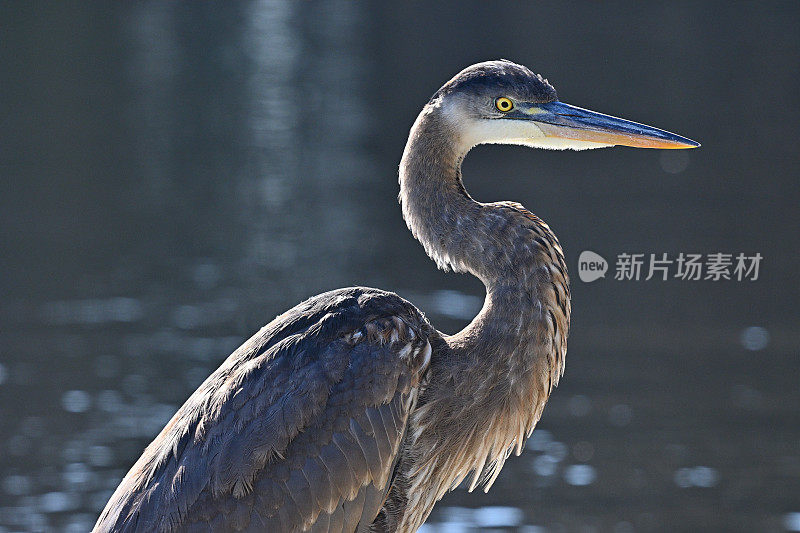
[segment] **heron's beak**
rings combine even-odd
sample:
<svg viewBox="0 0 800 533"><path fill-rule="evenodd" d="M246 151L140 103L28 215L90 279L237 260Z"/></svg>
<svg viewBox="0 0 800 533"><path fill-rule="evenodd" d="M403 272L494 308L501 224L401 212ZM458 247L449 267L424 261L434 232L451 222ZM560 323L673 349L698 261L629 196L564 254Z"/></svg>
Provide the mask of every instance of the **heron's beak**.
<svg viewBox="0 0 800 533"><path fill-rule="evenodd" d="M592 142L607 145L619 145L643 148L678 149L699 147L700 143L663 130L570 105L557 101L541 104L517 105L515 118L534 121L547 137L554 137Z"/></svg>

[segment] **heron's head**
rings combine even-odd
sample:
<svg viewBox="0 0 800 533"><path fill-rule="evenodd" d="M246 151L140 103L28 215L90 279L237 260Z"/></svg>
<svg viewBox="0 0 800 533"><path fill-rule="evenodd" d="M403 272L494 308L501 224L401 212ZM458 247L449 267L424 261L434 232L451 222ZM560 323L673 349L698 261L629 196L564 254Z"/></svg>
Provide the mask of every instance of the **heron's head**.
<svg viewBox="0 0 800 533"><path fill-rule="evenodd" d="M443 86L431 99L428 106L441 116L468 149L478 144L516 144L549 149L574 149L578 150L619 145L646 148L693 148L699 146L697 142L656 128L580 108L560 102L553 87L548 81L524 66L505 60L477 63L463 70Z"/></svg>

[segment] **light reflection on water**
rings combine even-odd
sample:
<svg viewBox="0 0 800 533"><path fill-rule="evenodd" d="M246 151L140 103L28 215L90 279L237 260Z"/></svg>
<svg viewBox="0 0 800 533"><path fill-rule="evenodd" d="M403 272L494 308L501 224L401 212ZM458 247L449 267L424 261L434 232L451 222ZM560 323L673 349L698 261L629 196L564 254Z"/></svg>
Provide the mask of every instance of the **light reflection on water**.
<svg viewBox="0 0 800 533"><path fill-rule="evenodd" d="M133 153L132 169L137 180L135 201L147 212L179 217L194 217L202 226L185 225L184 234L212 236L217 229L237 235L226 249L233 257L186 257L178 270L183 293L167 290L152 275L129 268L113 283L130 291L92 298L46 301L33 313L26 309L12 318L22 328L46 326L48 333L35 345L20 348L0 365L0 386L10 378L14 385L28 391L36 371L32 365L51 346L75 361L90 364L88 373L61 368L66 379L52 390L62 391L42 405L46 415L15 420L5 415L2 446L18 466L4 462L0 486L0 532L6 528L45 531L56 525L66 531L87 531L133 459L171 417L181 402L243 339L242 315L252 314L251 298L241 290L247 286L258 305L273 312L308 295L291 287L299 270L334 286L348 283L325 275L332 267L342 271L352 258L341 254L341 236L362 225L347 189L366 181L373 169L368 156L352 148L364 144L366 120L356 84L365 66L359 59L359 10L347 3L316 6L313 25L305 26L300 6L269 0L247 4L240 29L210 13L207 17L172 6L130 7L123 30L130 48L123 71L134 92L120 105L131 139L126 143ZM198 190L203 182L210 184L220 205L205 211L225 219L225 227L216 228L182 207L180 193ZM186 59L194 44L181 19L187 15L213 36L207 65ZM201 166L183 153L187 134L208 147L212 168ZM233 96L207 106L218 95L194 91L192 77L220 79L210 85ZM319 224L282 215L297 205L320 216ZM236 115L215 114L225 107L239 108ZM194 112L209 107L209 116Z"/></svg>
<svg viewBox="0 0 800 533"><path fill-rule="evenodd" d="M786 513L783 518L783 523L785 530L794 532L800 531L800 512L793 512L789 513Z"/></svg>
<svg viewBox="0 0 800 533"><path fill-rule="evenodd" d="M419 531L423 533L453 533L479 531L506 531L513 530L523 532L533 532L541 529L536 526L524 525L524 512L519 508L504 506L486 506L473 509L462 507L445 507L440 510L441 521L435 522L430 522L424 525Z"/></svg>
<svg viewBox="0 0 800 533"><path fill-rule="evenodd" d="M64 301L49 302L44 305L41 313L43 323L50 325L91 324L102 324L112 322L135 322L141 319L144 313L141 303L134 298L117 297L113 298L90 300Z"/></svg>

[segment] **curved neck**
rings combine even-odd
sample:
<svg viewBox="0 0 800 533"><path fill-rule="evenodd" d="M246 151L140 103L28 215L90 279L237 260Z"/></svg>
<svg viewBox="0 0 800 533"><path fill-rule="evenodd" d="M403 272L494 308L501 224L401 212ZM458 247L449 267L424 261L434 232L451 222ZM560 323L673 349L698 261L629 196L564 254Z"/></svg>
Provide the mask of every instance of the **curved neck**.
<svg viewBox="0 0 800 533"><path fill-rule="evenodd" d="M557 357L565 348L569 314L569 291L566 270L560 245L546 224L517 204L506 202L483 204L472 199L466 191L461 180L461 163L471 146L463 141L433 106L426 106L412 128L400 166L400 198L404 218L413 234L423 245L427 253L441 268L470 273L481 279L487 289L486 301L480 313L463 331L452 337L456 347L470 353L514 355L541 353L544 348L550 357ZM556 342L542 347L543 329L549 332Z"/></svg>
<svg viewBox="0 0 800 533"><path fill-rule="evenodd" d="M459 125L448 124L434 104L426 106L412 128L400 166L400 201L407 226L441 268L471 273L482 280L488 292L482 309L469 325L453 336L443 335L448 349L434 350L428 382L413 416L415 455L427 459L409 471L408 509L424 509L417 522L407 519L414 530L430 511L435 499L420 500L423 485L436 481L436 500L473 470L473 489L482 474L489 474L487 490L494 480L513 445L518 453L541 415L545 402L563 372L570 310L568 281L561 246L546 224L517 204L506 202L483 204L472 199L462 185L460 165L473 142L459 137ZM425 431L431 419L438 425L433 431Z"/></svg>
<svg viewBox="0 0 800 533"><path fill-rule="evenodd" d="M452 269L458 272L471 272L478 275L469 250L469 244L474 240L468 232L478 217L482 206L471 198L464 188L461 178L461 163L469 148L463 146L448 130L447 124L427 105L412 127L400 166L400 201L405 221L415 237L422 243L427 254L444 270Z"/></svg>

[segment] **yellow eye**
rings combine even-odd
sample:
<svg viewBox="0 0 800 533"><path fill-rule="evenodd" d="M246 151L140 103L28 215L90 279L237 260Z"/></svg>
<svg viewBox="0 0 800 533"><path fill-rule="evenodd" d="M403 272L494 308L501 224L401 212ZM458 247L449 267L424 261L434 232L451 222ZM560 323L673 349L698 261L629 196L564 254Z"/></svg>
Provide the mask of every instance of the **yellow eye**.
<svg viewBox="0 0 800 533"><path fill-rule="evenodd" d="M498 110L505 113L511 111L513 108L513 102L508 98L504 97L500 97L495 100L495 105Z"/></svg>

